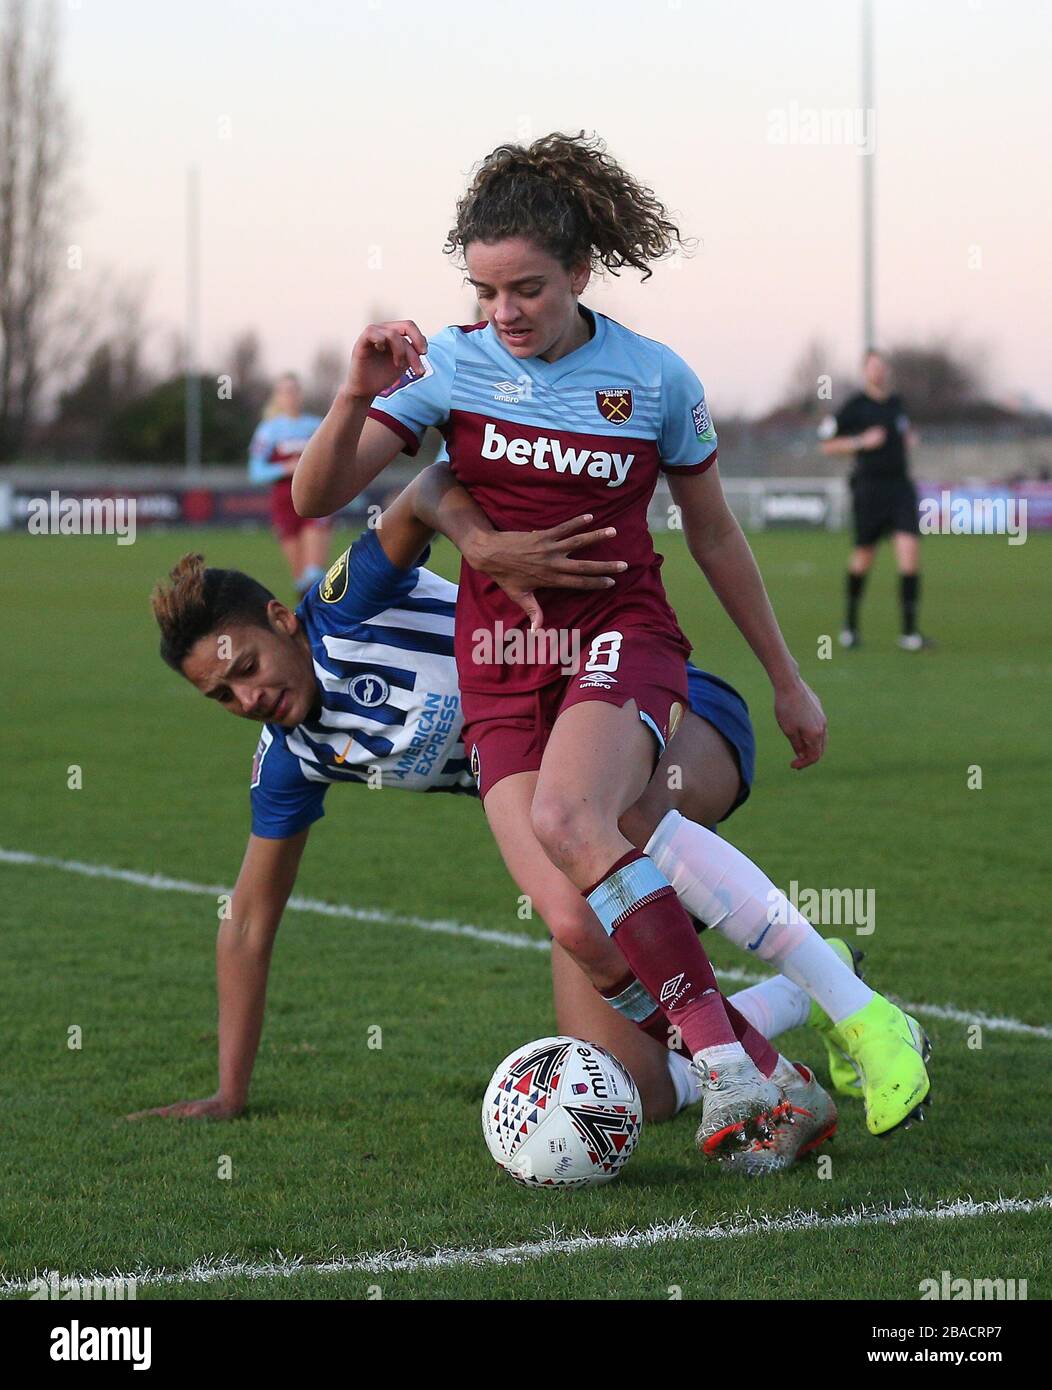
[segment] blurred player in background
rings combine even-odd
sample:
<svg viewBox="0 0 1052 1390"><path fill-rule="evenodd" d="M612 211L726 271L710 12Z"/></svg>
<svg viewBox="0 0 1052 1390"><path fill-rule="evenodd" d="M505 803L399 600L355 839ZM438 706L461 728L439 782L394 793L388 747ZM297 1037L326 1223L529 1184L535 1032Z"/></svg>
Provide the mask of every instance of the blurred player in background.
<svg viewBox="0 0 1052 1390"><path fill-rule="evenodd" d="M869 349L863 359L863 388L850 398L836 416L825 420L820 431L823 452L828 455L855 453L855 466L850 478L855 542L848 568L846 618L839 642L850 649L860 645L859 608L869 572L874 562L877 544L886 534L891 537L900 579L901 631L899 647L916 652L934 645L917 630L920 578L918 505L916 489L908 474L907 447L914 447L917 437L910 426L901 398L893 392L890 364L880 351Z"/></svg>
<svg viewBox="0 0 1052 1390"><path fill-rule="evenodd" d="M291 499L292 476L303 448L320 423L320 417L303 413L303 392L296 374L288 373L278 378L264 412L264 417L254 433L249 449L249 476L251 483L271 484L271 513L273 526L289 565L295 587L301 597L323 576L326 567L332 526L330 518L304 519L297 514Z"/></svg>

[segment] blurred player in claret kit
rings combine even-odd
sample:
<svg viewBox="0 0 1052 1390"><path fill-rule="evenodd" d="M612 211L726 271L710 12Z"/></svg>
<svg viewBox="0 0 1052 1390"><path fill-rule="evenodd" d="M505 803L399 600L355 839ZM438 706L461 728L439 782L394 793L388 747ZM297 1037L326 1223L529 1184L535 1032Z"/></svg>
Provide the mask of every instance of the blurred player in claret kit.
<svg viewBox="0 0 1052 1390"><path fill-rule="evenodd" d="M899 646L908 651L919 651L935 645L917 630L920 580L918 503L916 489L908 474L906 449L917 441L900 397L892 391L891 369L884 355L870 348L863 361L863 389L850 398L836 416L824 421L820 432L823 452L832 455L855 453L855 466L850 478L854 526L854 548L848 565L846 622L840 636L841 645L852 649L860 644L859 610L867 577L875 559L877 543L890 534L900 579L901 631Z"/></svg>
<svg viewBox="0 0 1052 1390"><path fill-rule="evenodd" d="M871 1132L885 1133L910 1119L929 1092L919 1027L869 988L751 862L704 827L669 809L641 848L624 833L621 819L645 790L687 703L686 659L690 649L665 596L645 514L660 471L667 475L691 553L767 671L775 693L775 714L801 769L822 757L826 719L782 638L751 552L723 497L716 462L716 438L700 380L673 351L578 303L594 268L647 267L676 248L680 234L657 199L583 133L500 147L482 162L458 209L446 250L461 254L486 319L477 325L445 328L427 341L413 321L369 326L355 343L348 380L301 458L292 485L297 511L325 516L360 493L403 448L415 453L426 426L442 429L454 474L497 530L548 528L584 511L618 534L589 546L589 556L624 565L603 593L554 590L543 597L545 631L575 636L583 661L567 675L548 644L506 646L507 634L526 624L518 607L494 580L464 563L457 606L455 647L469 751L489 822L510 872L565 950L604 998L633 1019L645 997L653 1030L683 1038L703 1085L703 1112L696 1139L706 1157L723 1158L775 1142L797 1081L726 1006L687 912L785 973L829 1014L861 1074ZM513 649L536 659L508 659Z"/></svg>
<svg viewBox="0 0 1052 1390"><path fill-rule="evenodd" d="M241 572L206 567L200 555L185 555L153 597L164 660L224 710L264 724L251 769L252 830L229 910L218 934L219 1084L214 1096L166 1105L134 1116L233 1118L245 1107L259 1043L274 939L294 884L311 825L323 816L326 792L333 783L364 783L418 791L477 792L462 740L463 719L453 649L456 586L420 566L436 528L444 532L517 603L535 610L535 589L608 587L618 562L579 560L575 553L600 538L584 515L551 530L531 533L497 532L443 464L423 471L292 612L259 583ZM669 810L676 808L709 825L725 819L748 797L753 775L754 743L748 710L738 693L718 678L688 665L689 707L642 797L621 820L633 843L643 845ZM629 1069L639 1088L648 1122L663 1120L701 1098L699 1079L687 1056L670 1045L662 1013L644 989L634 984L612 1008L558 944L553 942L552 969L558 1030L606 1045ZM778 975L736 994L726 1006L742 1028L756 1030L755 1045L810 1021L825 1040L835 1087L844 1096L862 1097L858 1079L831 1021L793 981ZM836 1107L808 1069L769 1050L786 1081L796 1123L729 1160L725 1168L751 1176L781 1171L836 1130ZM759 875L738 890L755 896L748 909L757 921L765 912L765 881ZM843 941L833 946L854 969L854 955Z"/></svg>
<svg viewBox="0 0 1052 1390"><path fill-rule="evenodd" d="M249 449L249 477L251 482L271 485L271 513L274 530L288 562L296 590L301 597L323 576L326 567L332 526L328 518L306 519L299 516L291 501L292 476L302 449L320 423L320 417L303 413L303 394L298 377L289 372L278 379L264 411L264 417L254 433Z"/></svg>

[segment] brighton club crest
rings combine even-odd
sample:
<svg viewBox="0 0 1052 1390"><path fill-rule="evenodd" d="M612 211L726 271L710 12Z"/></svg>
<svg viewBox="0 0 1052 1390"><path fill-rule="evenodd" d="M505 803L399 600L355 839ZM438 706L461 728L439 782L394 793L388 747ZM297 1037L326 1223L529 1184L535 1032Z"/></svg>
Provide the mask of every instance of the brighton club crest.
<svg viewBox="0 0 1052 1390"><path fill-rule="evenodd" d="M595 392L597 407L600 413L608 423L619 425L629 422L633 412L633 400L631 388L611 388Z"/></svg>

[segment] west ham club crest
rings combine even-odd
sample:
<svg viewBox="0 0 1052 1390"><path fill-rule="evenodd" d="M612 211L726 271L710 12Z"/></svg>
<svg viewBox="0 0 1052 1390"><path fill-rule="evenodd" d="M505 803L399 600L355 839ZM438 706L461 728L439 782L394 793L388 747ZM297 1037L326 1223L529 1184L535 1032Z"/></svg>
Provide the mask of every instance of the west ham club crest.
<svg viewBox="0 0 1052 1390"><path fill-rule="evenodd" d="M627 423L633 412L633 404L632 391L627 388L613 388L594 392L599 412L607 422L618 425Z"/></svg>

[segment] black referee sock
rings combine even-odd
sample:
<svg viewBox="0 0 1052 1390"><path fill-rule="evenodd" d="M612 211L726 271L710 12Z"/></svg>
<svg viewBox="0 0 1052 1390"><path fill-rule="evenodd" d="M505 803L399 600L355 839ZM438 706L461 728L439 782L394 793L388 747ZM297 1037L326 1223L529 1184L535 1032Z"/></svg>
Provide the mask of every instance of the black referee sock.
<svg viewBox="0 0 1052 1390"><path fill-rule="evenodd" d="M859 606L866 582L867 574L856 574L849 572L847 576L847 607L846 628L854 633L858 628L858 612Z"/></svg>
<svg viewBox="0 0 1052 1390"><path fill-rule="evenodd" d="M916 613L919 600L920 578L919 574L900 575L900 595L902 614L902 629L903 635L913 635L916 631Z"/></svg>

